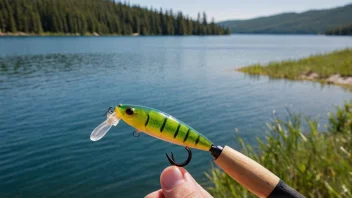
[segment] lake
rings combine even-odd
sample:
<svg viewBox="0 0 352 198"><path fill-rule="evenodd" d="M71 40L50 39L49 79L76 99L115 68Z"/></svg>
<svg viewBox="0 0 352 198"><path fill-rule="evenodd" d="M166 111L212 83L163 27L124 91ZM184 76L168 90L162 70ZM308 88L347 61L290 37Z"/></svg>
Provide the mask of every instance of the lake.
<svg viewBox="0 0 352 198"><path fill-rule="evenodd" d="M93 142L89 139L91 131L105 119L105 112L109 107L122 103L136 104L155 108L172 115L188 124L206 136L217 145L229 145L238 149L235 139L235 128L247 142L255 144L255 136L263 138L265 134L265 123L273 119L273 110L281 119L287 116L286 109L319 119L321 129L327 122L327 112L334 111L334 105L341 105L346 100L352 99L352 93L337 86L323 86L318 83L303 81L273 80L266 77L254 78L233 70L239 67L254 63L266 63L270 61L301 58L313 54L321 53L352 46L352 37L335 37L304 35L299 36L289 35L231 35L233 36L146 37L0 37L0 149L0 197L141 197L159 188L159 177L162 170L169 165L164 152L173 152L179 161L185 160L187 153L182 147L161 141L144 134L137 138L132 136L133 128L122 122L98 142ZM203 185L210 185L203 173L211 168L212 158L207 152L194 150L191 163L185 168Z"/></svg>

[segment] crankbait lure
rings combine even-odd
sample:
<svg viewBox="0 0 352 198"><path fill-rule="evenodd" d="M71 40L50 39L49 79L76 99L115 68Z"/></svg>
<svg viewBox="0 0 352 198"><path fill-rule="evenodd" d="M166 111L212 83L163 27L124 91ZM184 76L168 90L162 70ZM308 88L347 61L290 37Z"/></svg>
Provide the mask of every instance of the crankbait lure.
<svg viewBox="0 0 352 198"><path fill-rule="evenodd" d="M114 108L110 107L106 113L107 115L107 119L92 131L90 138L93 142L99 140L109 131L112 126L116 126L121 119L137 130L133 133L137 137L142 132L159 139L185 147L188 152L188 159L184 162L180 164L175 162L173 154L172 153L171 158L166 154L169 161L172 165L181 166L185 166L190 162L192 155L190 148L193 148L206 151L210 151L213 145L207 138L193 128L171 116L158 110L146 107L134 105L126 105L120 104Z"/></svg>
<svg viewBox="0 0 352 198"><path fill-rule="evenodd" d="M155 109L134 105L126 105L120 104L114 108L110 107L106 113L107 119L92 131L90 138L93 141L98 141L109 131L112 126L116 126L121 119L137 130L133 134L138 137L142 132L165 141L179 145L184 146L188 152L188 157L186 161L182 163L176 163L172 153L171 158L166 154L169 161L172 165L181 166L187 165L190 161L192 157L191 148L208 151L214 158L217 165L235 180L259 197L266 197L270 198L279 197L283 197L304 198L304 196L286 184L277 176L253 160L237 151L227 146L223 147L219 146L215 146L205 137L200 133L186 124L167 114Z"/></svg>

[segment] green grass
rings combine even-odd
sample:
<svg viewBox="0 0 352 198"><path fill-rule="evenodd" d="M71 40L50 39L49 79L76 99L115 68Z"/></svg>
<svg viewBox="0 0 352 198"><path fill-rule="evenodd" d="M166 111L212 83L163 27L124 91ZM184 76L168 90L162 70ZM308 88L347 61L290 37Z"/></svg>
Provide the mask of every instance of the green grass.
<svg viewBox="0 0 352 198"><path fill-rule="evenodd" d="M258 64L252 65L238 69L239 71L254 75L266 75L275 78L300 79L302 74L317 73L319 77L323 79L335 74L339 74L342 76L352 76L352 49L345 49L343 50L335 51L331 53L325 54L316 55L305 58L298 60L292 60L277 62L272 62L267 65L262 65Z"/></svg>
<svg viewBox="0 0 352 198"><path fill-rule="evenodd" d="M241 137L237 137L237 142L241 147L241 152L258 162L278 176L284 181L307 197L352 197L352 101L339 108L338 106L336 114L329 114L330 118L329 123L324 132L317 131L318 122L308 118L303 119L309 126L306 131L302 131L302 120L301 116L290 113L286 120L277 119L267 125L268 129L265 141L258 139L259 147L255 148L244 142ZM214 185L208 189L214 197L256 197L219 169L214 166L207 175Z"/></svg>

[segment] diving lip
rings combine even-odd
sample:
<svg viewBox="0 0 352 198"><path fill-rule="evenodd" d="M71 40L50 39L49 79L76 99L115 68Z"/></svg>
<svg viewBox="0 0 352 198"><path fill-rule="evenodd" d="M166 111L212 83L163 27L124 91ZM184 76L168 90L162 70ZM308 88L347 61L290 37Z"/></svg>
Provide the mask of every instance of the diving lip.
<svg viewBox="0 0 352 198"><path fill-rule="evenodd" d="M104 137L111 128L112 126L116 126L119 122L120 119L117 117L115 113L111 113L113 114L108 115L106 120L96 127L92 132L90 136L90 139L93 141L97 141Z"/></svg>

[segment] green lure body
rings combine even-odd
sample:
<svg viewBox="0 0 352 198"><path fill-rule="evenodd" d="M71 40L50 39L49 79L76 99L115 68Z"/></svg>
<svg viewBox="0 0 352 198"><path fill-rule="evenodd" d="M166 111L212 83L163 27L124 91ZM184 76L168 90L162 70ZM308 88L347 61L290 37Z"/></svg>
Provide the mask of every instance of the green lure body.
<svg viewBox="0 0 352 198"><path fill-rule="evenodd" d="M133 127L139 132L143 132L156 138L172 143L190 148L193 148L202 150L209 151L213 144L204 136L193 128L171 116L158 110L146 107L134 105L121 105L116 106L115 111L117 118L124 120L128 124Z"/></svg>

